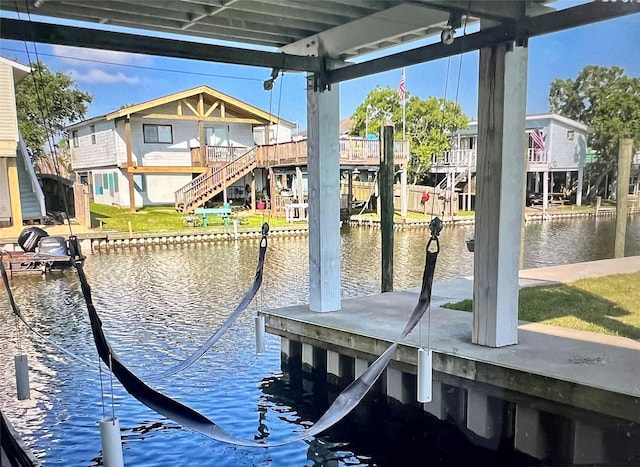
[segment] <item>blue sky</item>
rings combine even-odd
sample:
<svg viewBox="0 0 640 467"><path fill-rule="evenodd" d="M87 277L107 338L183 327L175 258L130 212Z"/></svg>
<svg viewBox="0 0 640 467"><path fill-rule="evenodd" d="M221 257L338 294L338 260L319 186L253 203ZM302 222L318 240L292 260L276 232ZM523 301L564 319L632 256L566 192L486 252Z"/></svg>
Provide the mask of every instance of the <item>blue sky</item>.
<svg viewBox="0 0 640 467"><path fill-rule="evenodd" d="M270 69L119 53L113 52L2 40L0 44L0 55L26 64L36 60L36 55L52 69L69 73L76 79L79 88L95 96L86 117L102 115L123 105L137 103L200 85L207 85L298 124L301 129L306 128L306 108L305 81L301 73L288 73L280 77L272 93L263 91L262 82L270 76ZM554 78L574 78L585 65L621 66L629 76L640 76L640 14L634 15L531 39L529 43L529 56L527 110L528 114L548 112L548 87ZM447 99L458 101L469 118L474 119L477 113L478 51L462 55L406 68L406 89L422 98L432 96L441 97L445 95L446 70L449 65L449 80L446 93ZM401 70L394 70L341 84L341 118L349 117L371 89L377 85L397 88L400 80ZM562 8L577 2L560 1L555 4ZM412 48L423 44L413 43L403 48Z"/></svg>

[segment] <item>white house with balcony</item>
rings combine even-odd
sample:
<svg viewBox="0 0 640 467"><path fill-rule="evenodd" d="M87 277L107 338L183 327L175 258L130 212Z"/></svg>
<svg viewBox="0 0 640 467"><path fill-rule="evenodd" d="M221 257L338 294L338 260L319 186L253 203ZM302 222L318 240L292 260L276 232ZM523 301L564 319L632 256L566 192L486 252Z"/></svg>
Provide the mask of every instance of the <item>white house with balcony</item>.
<svg viewBox="0 0 640 467"><path fill-rule="evenodd" d="M574 120L555 114L541 114L526 116L527 145L521 156L526 157L527 165L526 189L529 196L538 196L545 208L554 200L567 198L571 193L575 193L576 204L580 205L582 201L582 190L584 170L586 163L588 136L591 130L588 126ZM472 209L475 196L474 176L476 171L478 122L471 121L467 129L458 131L452 139L451 149L433 157L431 172L436 174L438 185L441 189L461 191L461 209Z"/></svg>
<svg viewBox="0 0 640 467"><path fill-rule="evenodd" d="M116 110L110 113L67 127L72 157L72 166L80 181L89 185L95 202L131 207L174 204L181 193L188 191L195 180L224 178L220 183L208 186L209 190L197 200L200 204L222 192L225 199L233 186L242 198L246 185L262 190L263 179L253 179L256 162L255 145L263 143L266 134L277 135L277 142L290 141L294 125L253 106L206 86L194 88Z"/></svg>

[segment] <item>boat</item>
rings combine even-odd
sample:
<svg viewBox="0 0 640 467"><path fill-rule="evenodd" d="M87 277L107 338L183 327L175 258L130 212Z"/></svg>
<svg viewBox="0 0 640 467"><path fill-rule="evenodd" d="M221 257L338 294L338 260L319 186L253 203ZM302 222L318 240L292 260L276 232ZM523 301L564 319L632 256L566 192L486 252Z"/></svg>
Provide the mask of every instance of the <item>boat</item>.
<svg viewBox="0 0 640 467"><path fill-rule="evenodd" d="M81 261L85 258L78 252L72 255L71 249L68 240L61 236L51 236L45 231L37 227L26 227L18 237L18 244L23 251L2 251L2 257L3 265L10 276L16 273L31 272L47 274L55 270L61 270L72 269L74 261Z"/></svg>

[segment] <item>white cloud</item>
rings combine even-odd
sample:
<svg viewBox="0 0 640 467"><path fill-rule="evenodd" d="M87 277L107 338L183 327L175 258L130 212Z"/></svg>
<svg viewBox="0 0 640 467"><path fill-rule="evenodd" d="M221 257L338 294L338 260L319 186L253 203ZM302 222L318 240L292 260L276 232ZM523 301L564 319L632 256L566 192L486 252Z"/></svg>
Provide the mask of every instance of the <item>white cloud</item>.
<svg viewBox="0 0 640 467"><path fill-rule="evenodd" d="M122 83L128 85L136 85L140 83L140 78L136 76L128 76L121 72L111 73L95 67L84 72L76 70L69 70L70 75L75 81L88 83L91 84L115 84Z"/></svg>
<svg viewBox="0 0 640 467"><path fill-rule="evenodd" d="M104 62L110 64L127 65L131 64L147 66L152 64L152 57L138 54L86 48L64 46L60 45L52 45L52 54L63 62L72 63L76 66L80 66L84 63L85 66L95 66L95 62Z"/></svg>

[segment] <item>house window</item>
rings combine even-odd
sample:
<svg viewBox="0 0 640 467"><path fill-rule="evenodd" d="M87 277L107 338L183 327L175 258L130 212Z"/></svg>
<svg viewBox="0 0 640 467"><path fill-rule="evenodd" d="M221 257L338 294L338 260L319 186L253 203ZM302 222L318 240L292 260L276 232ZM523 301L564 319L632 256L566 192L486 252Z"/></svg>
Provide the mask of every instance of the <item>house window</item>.
<svg viewBox="0 0 640 467"><path fill-rule="evenodd" d="M95 125L91 125L90 127L91 137L91 144L96 144L96 138L95 129Z"/></svg>
<svg viewBox="0 0 640 467"><path fill-rule="evenodd" d="M144 143L172 143L172 125L163 125L143 124Z"/></svg>
<svg viewBox="0 0 640 467"><path fill-rule="evenodd" d="M574 140L575 135L574 130L567 130L566 136L567 134L567 140L571 141Z"/></svg>
<svg viewBox="0 0 640 467"><path fill-rule="evenodd" d="M77 130L73 130L75 131L72 131L72 141L73 147L79 147L78 131Z"/></svg>

